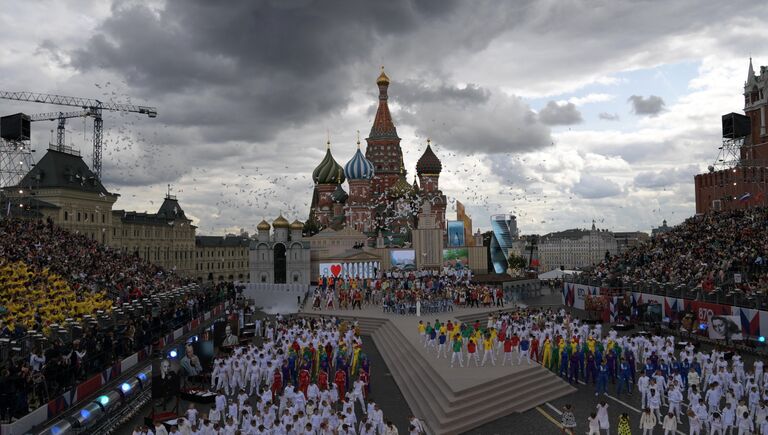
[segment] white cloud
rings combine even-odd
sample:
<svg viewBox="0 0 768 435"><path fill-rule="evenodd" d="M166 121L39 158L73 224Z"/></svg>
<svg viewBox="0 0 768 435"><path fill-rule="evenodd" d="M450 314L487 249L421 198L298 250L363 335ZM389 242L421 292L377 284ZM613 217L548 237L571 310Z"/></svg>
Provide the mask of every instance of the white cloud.
<svg viewBox="0 0 768 435"><path fill-rule="evenodd" d="M581 106L587 104L599 102L605 102L613 100L616 96L612 94L600 93L591 93L581 97L572 97L567 100L558 101L558 104L571 103L577 106Z"/></svg>

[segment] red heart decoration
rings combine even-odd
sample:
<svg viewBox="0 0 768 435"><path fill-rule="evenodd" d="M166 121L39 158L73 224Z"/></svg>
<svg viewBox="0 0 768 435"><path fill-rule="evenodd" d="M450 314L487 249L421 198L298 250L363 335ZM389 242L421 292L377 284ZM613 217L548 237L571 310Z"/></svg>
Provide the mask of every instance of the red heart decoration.
<svg viewBox="0 0 768 435"><path fill-rule="evenodd" d="M340 265L332 265L330 269L332 274L336 277L338 277L340 274L342 269Z"/></svg>

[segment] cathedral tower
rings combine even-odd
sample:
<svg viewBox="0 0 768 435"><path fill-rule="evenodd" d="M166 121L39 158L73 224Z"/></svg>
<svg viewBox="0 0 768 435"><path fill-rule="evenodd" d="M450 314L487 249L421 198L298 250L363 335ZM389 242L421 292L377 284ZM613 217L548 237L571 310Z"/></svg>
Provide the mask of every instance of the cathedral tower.
<svg viewBox="0 0 768 435"><path fill-rule="evenodd" d="M434 214L439 227L445 230L446 197L439 188L439 176L442 170L442 164L431 148L430 140L428 139L426 148L424 152L417 162L416 169L419 179L421 197L429 200L431 206L431 210Z"/></svg>
<svg viewBox="0 0 768 435"><path fill-rule="evenodd" d="M382 66L382 71L376 82L379 90L379 103L370 134L367 140L366 158L373 164L375 172L371 185L372 194L377 198L397 182L400 169L403 165L403 156L399 138L388 107L388 88L390 81L388 77L384 72Z"/></svg>
<svg viewBox="0 0 768 435"><path fill-rule="evenodd" d="M311 207L315 217L320 224L324 226L329 226L334 215L334 202L332 195L336 190L345 180L344 172L341 166L336 162L331 153L329 140L327 144L327 150L325 156L321 162L314 170L312 176L315 186Z"/></svg>
<svg viewBox="0 0 768 435"><path fill-rule="evenodd" d="M371 162L364 157L360 149L359 139L357 143L358 148L354 156L344 167L344 171L349 184L349 196L346 203L347 207L347 224L357 230L366 233L373 230L371 200L371 183L375 173L374 166Z"/></svg>

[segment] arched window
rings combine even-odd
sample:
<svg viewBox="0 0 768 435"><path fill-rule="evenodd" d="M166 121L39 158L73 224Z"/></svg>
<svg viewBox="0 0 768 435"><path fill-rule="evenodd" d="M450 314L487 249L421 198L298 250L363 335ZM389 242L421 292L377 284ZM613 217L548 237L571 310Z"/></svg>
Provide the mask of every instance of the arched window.
<svg viewBox="0 0 768 435"><path fill-rule="evenodd" d="M281 243L276 243L274 247L274 283L286 283L286 266L287 268L286 250L285 246Z"/></svg>

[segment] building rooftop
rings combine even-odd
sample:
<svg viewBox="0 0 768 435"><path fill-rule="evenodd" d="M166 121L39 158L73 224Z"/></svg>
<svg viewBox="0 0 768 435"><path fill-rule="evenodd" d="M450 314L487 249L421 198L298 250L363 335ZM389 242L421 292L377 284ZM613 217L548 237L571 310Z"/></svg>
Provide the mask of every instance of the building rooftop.
<svg viewBox="0 0 768 435"><path fill-rule="evenodd" d="M66 188L86 192L97 193L103 195L118 196L107 191L79 154L69 153L52 149L49 149L36 165L19 182L18 187L30 187L34 189L49 188Z"/></svg>
<svg viewBox="0 0 768 435"><path fill-rule="evenodd" d="M233 235L229 235L225 236L195 236L195 245L198 247L248 247L250 244L250 240L248 237Z"/></svg>

